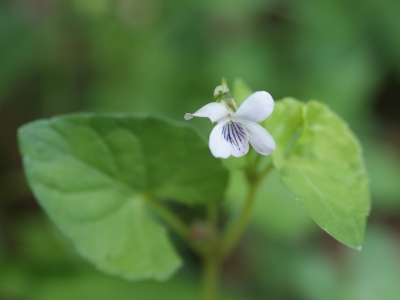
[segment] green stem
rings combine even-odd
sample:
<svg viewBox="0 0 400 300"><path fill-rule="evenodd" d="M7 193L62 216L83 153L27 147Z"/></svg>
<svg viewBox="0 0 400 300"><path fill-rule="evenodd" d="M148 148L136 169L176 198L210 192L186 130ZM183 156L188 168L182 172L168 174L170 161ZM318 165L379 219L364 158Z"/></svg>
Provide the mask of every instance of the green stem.
<svg viewBox="0 0 400 300"><path fill-rule="evenodd" d="M251 176L248 176L250 185L248 195L246 200L242 211L240 216L236 222L227 232L220 243L219 252L221 259L223 259L227 257L237 243L244 232L246 228L249 221L257 190L258 187L263 178L267 175L272 168L272 164L269 164L263 171L258 174L254 174L254 168L249 171Z"/></svg>
<svg viewBox="0 0 400 300"><path fill-rule="evenodd" d="M203 257L202 286L203 286L202 293L203 291L202 300L213 300L217 298L219 279L220 263L216 254L214 253L210 253Z"/></svg>
<svg viewBox="0 0 400 300"><path fill-rule="evenodd" d="M162 203L151 196L147 196L146 198L148 205L149 203L152 207L173 230L182 238L186 241L189 228L188 227L177 215Z"/></svg>
<svg viewBox="0 0 400 300"><path fill-rule="evenodd" d="M254 202L256 190L256 187L253 183L250 187L249 193L240 216L236 223L230 228L226 234L221 242L220 249L220 256L225 259L236 244L242 235L247 225Z"/></svg>
<svg viewBox="0 0 400 300"><path fill-rule="evenodd" d="M202 255L203 260L202 263L203 270L202 271L202 291L203 293L202 298L205 300L212 300L216 299L218 291L219 276L220 264L218 254L216 253L218 240L218 206L212 203L207 205L206 212L207 227L208 237L208 246L206 250Z"/></svg>

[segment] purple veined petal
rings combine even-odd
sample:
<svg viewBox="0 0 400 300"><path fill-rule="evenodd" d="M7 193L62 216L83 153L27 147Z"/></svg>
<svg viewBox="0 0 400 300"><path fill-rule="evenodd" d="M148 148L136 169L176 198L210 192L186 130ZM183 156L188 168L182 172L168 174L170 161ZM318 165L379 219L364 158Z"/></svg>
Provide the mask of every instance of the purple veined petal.
<svg viewBox="0 0 400 300"><path fill-rule="evenodd" d="M240 157L248 153L249 149L249 145L247 135L245 130L241 124L236 122L227 122L223 128L222 133L225 140L231 144L231 155L235 157Z"/></svg>
<svg viewBox="0 0 400 300"><path fill-rule="evenodd" d="M234 116L235 117L254 122L260 122L266 119L272 112L274 108L274 103L273 99L270 94L264 91L260 91L254 93L247 98L235 113Z"/></svg>
<svg viewBox="0 0 400 300"><path fill-rule="evenodd" d="M194 117L207 117L213 122L215 122L231 113L223 104L217 102L213 102L204 106L192 114L188 113L184 116L185 120L188 120Z"/></svg>
<svg viewBox="0 0 400 300"><path fill-rule="evenodd" d="M210 150L213 155L214 156L218 158L227 158L230 156L232 147L230 143L225 139L222 132L226 123L220 123L215 126L211 132L209 139L209 146Z"/></svg>
<svg viewBox="0 0 400 300"><path fill-rule="evenodd" d="M242 125L245 130L247 134L248 139L253 148L259 153L263 155L268 155L275 151L276 147L275 142L272 136L268 132L265 128L256 123L252 122L242 122Z"/></svg>

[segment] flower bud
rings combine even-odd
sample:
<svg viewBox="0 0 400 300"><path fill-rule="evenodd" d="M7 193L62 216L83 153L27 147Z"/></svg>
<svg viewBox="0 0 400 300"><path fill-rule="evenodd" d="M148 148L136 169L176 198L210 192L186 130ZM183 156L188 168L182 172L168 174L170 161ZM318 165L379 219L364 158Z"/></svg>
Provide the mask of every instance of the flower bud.
<svg viewBox="0 0 400 300"><path fill-rule="evenodd" d="M227 85L227 80L223 76L222 81L222 85L217 86L214 91L214 101L218 102L226 106L230 111L235 112L236 112L239 106L234 99Z"/></svg>

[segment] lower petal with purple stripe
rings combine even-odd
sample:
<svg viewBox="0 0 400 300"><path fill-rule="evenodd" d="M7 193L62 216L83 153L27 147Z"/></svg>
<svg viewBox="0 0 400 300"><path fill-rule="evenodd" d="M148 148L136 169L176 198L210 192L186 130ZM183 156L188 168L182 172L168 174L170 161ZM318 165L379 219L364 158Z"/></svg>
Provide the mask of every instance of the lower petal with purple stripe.
<svg viewBox="0 0 400 300"><path fill-rule="evenodd" d="M247 136L246 132L241 124L237 122L229 122L224 125L222 131L223 138L232 145L231 154L232 156L239 157L244 155L248 153L249 149L249 145Z"/></svg>

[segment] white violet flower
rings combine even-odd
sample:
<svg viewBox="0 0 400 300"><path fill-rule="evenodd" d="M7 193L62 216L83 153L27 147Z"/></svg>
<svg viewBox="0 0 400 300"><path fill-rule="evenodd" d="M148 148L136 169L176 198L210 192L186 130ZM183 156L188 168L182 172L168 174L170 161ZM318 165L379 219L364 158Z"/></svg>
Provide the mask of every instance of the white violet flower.
<svg viewBox="0 0 400 300"><path fill-rule="evenodd" d="M256 123L265 120L272 112L274 108L274 101L270 94L264 91L259 91L254 93L247 98L239 108L223 80L223 85L219 86L215 89L214 96L220 101L207 104L192 114L186 113L184 117L186 121L194 117L207 117L213 122L217 122L210 135L209 140L209 147L213 155L218 158L227 158L231 155L237 157L245 155L249 150L249 142L256 151L263 155L268 155L275 151L276 146L273 138L264 127Z"/></svg>

